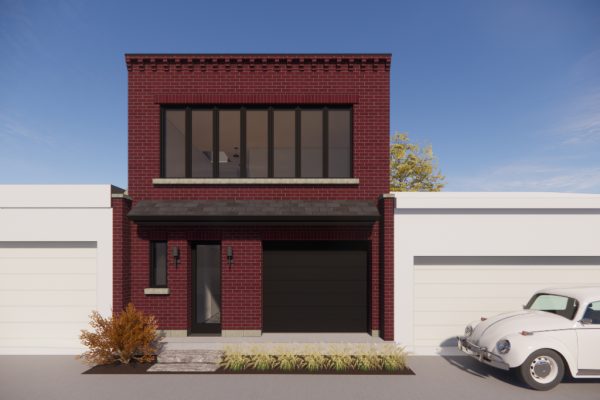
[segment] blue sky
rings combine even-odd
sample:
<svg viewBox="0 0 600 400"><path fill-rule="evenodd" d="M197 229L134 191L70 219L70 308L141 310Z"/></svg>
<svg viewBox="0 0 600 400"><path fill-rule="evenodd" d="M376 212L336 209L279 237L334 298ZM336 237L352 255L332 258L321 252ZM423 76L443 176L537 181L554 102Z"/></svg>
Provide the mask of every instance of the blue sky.
<svg viewBox="0 0 600 400"><path fill-rule="evenodd" d="M392 52L391 130L406 132L420 144L432 144L450 191L548 191L600 193L600 0L408 1L280 1L156 1L30 1L0 0L0 183L110 183L127 187L127 77L123 54L129 52L241 53L252 52Z"/></svg>

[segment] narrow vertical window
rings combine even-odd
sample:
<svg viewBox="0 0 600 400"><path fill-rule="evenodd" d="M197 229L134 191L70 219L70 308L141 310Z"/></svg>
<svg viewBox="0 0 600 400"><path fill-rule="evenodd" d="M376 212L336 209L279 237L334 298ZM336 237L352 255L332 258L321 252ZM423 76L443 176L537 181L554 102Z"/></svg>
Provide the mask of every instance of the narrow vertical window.
<svg viewBox="0 0 600 400"><path fill-rule="evenodd" d="M295 176L295 111L291 110L274 110L273 135L274 146L273 153L273 161L274 177L281 177L286 178Z"/></svg>
<svg viewBox="0 0 600 400"><path fill-rule="evenodd" d="M241 176L240 171L240 133L241 119L239 110L219 110L219 153L218 157L219 167L219 177L236 178Z"/></svg>
<svg viewBox="0 0 600 400"><path fill-rule="evenodd" d="M350 110L328 110L328 177L335 178L345 178L351 176L351 114Z"/></svg>
<svg viewBox="0 0 600 400"><path fill-rule="evenodd" d="M166 110L164 117L164 143L165 147L164 152L164 176L176 178L185 177L185 135L186 125L185 110Z"/></svg>
<svg viewBox="0 0 600 400"><path fill-rule="evenodd" d="M191 159L192 165L191 167L192 177L196 178L213 177L213 110L192 110L192 126Z"/></svg>
<svg viewBox="0 0 600 400"><path fill-rule="evenodd" d="M323 177L323 110L301 110L301 177Z"/></svg>
<svg viewBox="0 0 600 400"><path fill-rule="evenodd" d="M154 241L149 244L151 244L151 254L150 287L167 287L167 241Z"/></svg>
<svg viewBox="0 0 600 400"><path fill-rule="evenodd" d="M246 166L247 176L252 178L259 177L268 177L268 112L265 110L248 110L246 114Z"/></svg>

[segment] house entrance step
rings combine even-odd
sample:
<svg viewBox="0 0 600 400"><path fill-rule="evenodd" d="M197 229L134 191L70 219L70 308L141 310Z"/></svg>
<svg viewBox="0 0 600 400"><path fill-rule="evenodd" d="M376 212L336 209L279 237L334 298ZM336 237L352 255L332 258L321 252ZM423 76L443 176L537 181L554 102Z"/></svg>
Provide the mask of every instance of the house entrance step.
<svg viewBox="0 0 600 400"><path fill-rule="evenodd" d="M167 349L162 351L158 354L157 361L159 364L166 363L183 363L187 364L192 363L213 363L218 364L221 360L224 351L216 350L200 349L171 350Z"/></svg>
<svg viewBox="0 0 600 400"><path fill-rule="evenodd" d="M222 358L223 351L219 350L199 349L194 349L174 350L164 349L157 355L157 363L148 369L148 372L206 372L215 371L219 368L219 364Z"/></svg>
<svg viewBox="0 0 600 400"><path fill-rule="evenodd" d="M220 365L212 363L157 363L148 369L148 372L209 372L216 371Z"/></svg>

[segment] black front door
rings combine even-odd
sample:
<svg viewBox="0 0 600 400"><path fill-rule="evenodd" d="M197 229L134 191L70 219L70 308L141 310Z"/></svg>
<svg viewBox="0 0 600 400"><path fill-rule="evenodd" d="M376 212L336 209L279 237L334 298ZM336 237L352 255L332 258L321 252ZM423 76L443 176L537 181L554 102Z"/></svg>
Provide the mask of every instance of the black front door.
<svg viewBox="0 0 600 400"><path fill-rule="evenodd" d="M331 241L329 242L264 242L263 247L263 332L366 332L368 328L368 242L343 242Z"/></svg>
<svg viewBox="0 0 600 400"><path fill-rule="evenodd" d="M194 243L192 246L192 318L191 329L192 333L221 333L221 264L220 260L221 252L219 243Z"/></svg>

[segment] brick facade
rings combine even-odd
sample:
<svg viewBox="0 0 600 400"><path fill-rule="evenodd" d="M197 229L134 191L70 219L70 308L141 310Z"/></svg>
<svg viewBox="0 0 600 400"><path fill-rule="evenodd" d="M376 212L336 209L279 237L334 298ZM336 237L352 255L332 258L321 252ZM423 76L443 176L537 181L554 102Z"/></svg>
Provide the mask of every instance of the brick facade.
<svg viewBox="0 0 600 400"><path fill-rule="evenodd" d="M114 196L111 200L111 206L113 210L113 306L113 311L117 312L123 309L130 301L130 249L131 235L130 224L127 218L127 214L130 210L131 202L127 197L121 196Z"/></svg>
<svg viewBox="0 0 600 400"><path fill-rule="evenodd" d="M389 192L389 78L390 56L335 55L279 56L142 56L128 55L126 59L128 68L129 173L128 192L134 202L143 199L305 199L326 200L330 199L377 200L380 195ZM353 108L353 163L354 177L360 180L360 185L342 186L300 186L265 185L253 187L217 185L176 187L152 185L152 179L160 177L160 104L183 104L289 104L293 105L312 104L351 104Z"/></svg>
<svg viewBox="0 0 600 400"><path fill-rule="evenodd" d="M365 240L371 243L371 283L370 330L377 331L386 339L393 339L393 209L387 199L379 200L389 189L389 55L229 55L127 55L126 59L128 71L129 143L129 177L128 192L133 204L141 200L213 200L226 199L283 200L290 199L323 200L370 200L381 209L382 220L369 227L337 226L221 226L199 227L167 226L138 226L122 218L127 209L125 203L113 202L116 220L121 221L122 227L115 226L115 246L123 250L120 256L115 249L115 311L130 300L138 307L156 316L162 329L189 330L191 317L191 241L218 240L222 244L221 308L222 330L262 330L262 240ZM160 106L170 104L222 105L226 104L351 105L353 109L353 177L359 179L359 184L351 185L154 185L151 179L160 177ZM177 245L181 252L179 265L175 267L173 258L168 256L168 296L148 296L143 293L149 282L149 240L167 240L170 248ZM229 267L224 248L232 246L235 254L234 265Z"/></svg>
<svg viewBox="0 0 600 400"><path fill-rule="evenodd" d="M385 196L380 200L380 211L383 217L381 224L380 256L381 260L380 269L381 274L380 279L380 296L382 314L380 327L381 329L381 337L386 340L394 340L394 256L393 252L394 246L394 221L395 199L396 198Z"/></svg>

